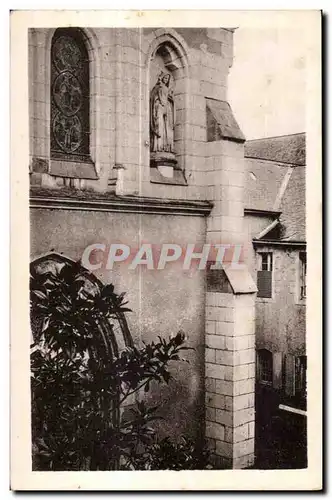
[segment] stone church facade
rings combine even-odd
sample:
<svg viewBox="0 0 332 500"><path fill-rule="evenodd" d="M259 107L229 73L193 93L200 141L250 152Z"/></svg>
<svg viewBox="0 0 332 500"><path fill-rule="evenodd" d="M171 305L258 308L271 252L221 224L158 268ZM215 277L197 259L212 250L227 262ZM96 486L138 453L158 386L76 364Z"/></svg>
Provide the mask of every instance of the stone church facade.
<svg viewBox="0 0 332 500"><path fill-rule="evenodd" d="M209 244L225 244L233 248L245 243L244 213L246 172L244 153L244 138L227 100L227 82L233 56L233 31L229 29L172 29L74 28L29 29L30 185L31 261L56 254L77 261L89 245L120 243L135 249L148 242L158 250L164 243L197 249ZM255 426L255 307L256 287L246 266L200 269L194 266L186 270L179 260L161 271L141 266L133 271L123 264L112 269L96 268L94 274L104 282L112 282L118 292L125 291L132 311L127 318L136 342L154 339L157 335L168 336L183 329L193 350L188 353L189 364L181 365L174 374L175 381L154 397L162 403L165 418L160 434L179 436L186 433L207 444L217 465L221 467L244 468L253 465Z"/></svg>

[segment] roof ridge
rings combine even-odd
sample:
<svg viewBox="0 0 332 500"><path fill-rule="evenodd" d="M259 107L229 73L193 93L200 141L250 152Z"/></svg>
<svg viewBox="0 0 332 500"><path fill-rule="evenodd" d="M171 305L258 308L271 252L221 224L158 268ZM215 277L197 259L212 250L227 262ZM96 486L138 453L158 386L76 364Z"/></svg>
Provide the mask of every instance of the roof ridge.
<svg viewBox="0 0 332 500"><path fill-rule="evenodd" d="M283 167L287 168L292 167L292 168L303 167L305 168L306 165L299 164L282 161L281 161L277 159L269 159L257 156L250 156L250 154L246 155L245 153L244 157L250 159L258 160L260 161L264 161L268 163L271 163L278 164Z"/></svg>
<svg viewBox="0 0 332 500"><path fill-rule="evenodd" d="M259 141L263 140L279 138L288 137L292 137L298 135L306 135L306 132L299 132L297 133L290 134L286 134L275 136L271 136L258 138L254 139L250 139L246 141L246 143L255 141Z"/></svg>
<svg viewBox="0 0 332 500"><path fill-rule="evenodd" d="M291 167L288 167L280 186L275 200L274 202L273 209L276 210L280 210L283 198L293 172L293 167L289 166Z"/></svg>

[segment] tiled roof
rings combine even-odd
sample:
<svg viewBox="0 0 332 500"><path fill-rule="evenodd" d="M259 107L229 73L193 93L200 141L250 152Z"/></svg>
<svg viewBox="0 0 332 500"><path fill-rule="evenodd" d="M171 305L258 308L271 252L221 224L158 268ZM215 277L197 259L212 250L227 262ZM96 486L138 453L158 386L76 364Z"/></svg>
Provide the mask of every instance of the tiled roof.
<svg viewBox="0 0 332 500"><path fill-rule="evenodd" d="M255 159L248 158L246 159L247 169L247 173L245 195L246 193L245 208L249 209L268 210L273 210L275 201L283 179L288 168L273 162L267 162Z"/></svg>
<svg viewBox="0 0 332 500"><path fill-rule="evenodd" d="M304 166L306 161L305 156L305 134L303 133L289 135L259 139L247 141L245 145L245 157L269 160L276 162Z"/></svg>
<svg viewBox="0 0 332 500"><path fill-rule="evenodd" d="M300 166L294 168L281 202L280 210L282 212L280 217L281 227L281 240L306 241L306 228L305 191L306 187L305 176L305 167Z"/></svg>
<svg viewBox="0 0 332 500"><path fill-rule="evenodd" d="M285 241L306 241L305 212L305 134L296 134L291 136L250 141L246 143L245 150L247 169L246 199L245 208L263 210L281 210L280 221L280 230L278 239ZM281 195L281 201L276 208L276 202ZM269 239L268 233L263 239ZM280 148L283 143L285 151Z"/></svg>

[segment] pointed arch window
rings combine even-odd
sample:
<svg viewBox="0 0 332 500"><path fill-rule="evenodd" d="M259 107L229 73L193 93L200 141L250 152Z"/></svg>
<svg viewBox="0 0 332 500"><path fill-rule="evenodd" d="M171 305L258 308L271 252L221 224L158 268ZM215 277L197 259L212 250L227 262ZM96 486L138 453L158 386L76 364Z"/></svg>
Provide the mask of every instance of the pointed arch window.
<svg viewBox="0 0 332 500"><path fill-rule="evenodd" d="M90 158L90 97L89 74L89 58L82 32L76 28L60 28L55 31L52 41L51 54L51 94L50 98L51 104L51 158L56 159L83 162Z"/></svg>
<svg viewBox="0 0 332 500"><path fill-rule="evenodd" d="M54 253L50 253L31 262L30 267L30 293L36 285L38 289L52 289L59 279L58 287L64 286L64 295L57 297L53 300L66 300L66 292L76 300L79 296L79 289L75 288L75 280L79 281L81 291L84 290L84 295L92 297L101 293L105 285L92 273L82 265L80 261L75 262L67 257ZM133 341L128 326L126 318L123 312L117 311L116 306L111 320L114 342L119 345L114 348L114 351L133 346ZM30 311L30 316L32 340L35 334L41 327L40 308L37 315L33 307ZM108 325L109 319L106 318L101 321Z"/></svg>

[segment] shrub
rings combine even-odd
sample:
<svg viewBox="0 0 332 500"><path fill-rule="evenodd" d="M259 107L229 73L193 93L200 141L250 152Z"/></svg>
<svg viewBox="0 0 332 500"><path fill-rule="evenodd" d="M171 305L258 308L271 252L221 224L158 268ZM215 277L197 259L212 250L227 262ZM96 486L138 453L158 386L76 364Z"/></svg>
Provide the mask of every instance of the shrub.
<svg viewBox="0 0 332 500"><path fill-rule="evenodd" d="M172 377L168 367L171 361L181 361L180 352L189 348L184 346L185 335L181 332L167 340L162 338L138 348L133 343L123 314L129 311L123 294L117 296L112 285L103 285L99 282L87 279L87 272L78 264L64 264L63 268L38 274L32 268L31 279L31 320L34 339L31 349L31 365L33 468L39 470L102 470L129 469L193 469L200 464L199 454L192 443L185 438L176 444L167 439L158 442L151 424L157 418L156 407L147 407L143 400L139 400L135 408L130 410L130 419L121 418L121 407L131 395L149 391L152 381L168 384ZM116 330L120 324L126 347L120 352Z"/></svg>

